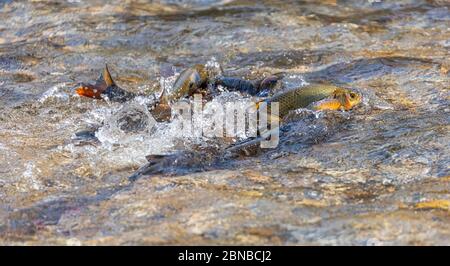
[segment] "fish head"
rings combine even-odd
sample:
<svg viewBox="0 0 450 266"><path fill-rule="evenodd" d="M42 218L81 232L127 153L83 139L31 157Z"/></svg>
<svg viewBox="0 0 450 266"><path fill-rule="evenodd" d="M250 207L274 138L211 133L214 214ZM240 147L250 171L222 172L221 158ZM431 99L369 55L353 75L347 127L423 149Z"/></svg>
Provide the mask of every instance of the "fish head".
<svg viewBox="0 0 450 266"><path fill-rule="evenodd" d="M320 101L313 104L313 110L344 110L348 111L361 102L362 98L361 94L352 90L343 88L336 88L330 96Z"/></svg>
<svg viewBox="0 0 450 266"><path fill-rule="evenodd" d="M205 67L205 66L201 64L197 64L192 68L196 71L193 72L197 72L199 76L199 79L205 82L208 77L208 71Z"/></svg>
<svg viewBox="0 0 450 266"><path fill-rule="evenodd" d="M203 65L196 65L182 71L175 82L170 96L169 97L170 101L179 99L188 96L192 94L207 81L207 73Z"/></svg>
<svg viewBox="0 0 450 266"><path fill-rule="evenodd" d="M196 89L202 82L202 78L199 72L195 71L190 75L190 76L187 81L188 90L191 92L191 91Z"/></svg>
<svg viewBox="0 0 450 266"><path fill-rule="evenodd" d="M193 69L192 73L189 79L189 92L192 93L196 90L198 89L206 83L209 75L207 69L202 65L198 64L193 67Z"/></svg>
<svg viewBox="0 0 450 266"><path fill-rule="evenodd" d="M345 110L347 111L351 109L355 106L359 104L361 102L362 98L361 94L357 92L350 89L337 88L333 93L333 98L339 101L340 105L341 105L340 108Z"/></svg>

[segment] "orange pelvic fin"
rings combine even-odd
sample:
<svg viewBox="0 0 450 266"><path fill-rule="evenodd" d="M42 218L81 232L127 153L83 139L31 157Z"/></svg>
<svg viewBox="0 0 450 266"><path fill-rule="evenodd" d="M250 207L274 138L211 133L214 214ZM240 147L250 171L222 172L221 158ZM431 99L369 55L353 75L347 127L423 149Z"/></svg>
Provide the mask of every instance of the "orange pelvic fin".
<svg viewBox="0 0 450 266"><path fill-rule="evenodd" d="M342 106L341 102L337 99L331 98L333 99L331 99L328 98L321 101L317 102L313 104L312 109L317 110L340 110Z"/></svg>
<svg viewBox="0 0 450 266"><path fill-rule="evenodd" d="M345 110L347 111L351 109L356 105L358 105L361 101L361 95L355 92L349 90L343 89L336 89L330 97L317 102L313 104L312 108L315 110Z"/></svg>

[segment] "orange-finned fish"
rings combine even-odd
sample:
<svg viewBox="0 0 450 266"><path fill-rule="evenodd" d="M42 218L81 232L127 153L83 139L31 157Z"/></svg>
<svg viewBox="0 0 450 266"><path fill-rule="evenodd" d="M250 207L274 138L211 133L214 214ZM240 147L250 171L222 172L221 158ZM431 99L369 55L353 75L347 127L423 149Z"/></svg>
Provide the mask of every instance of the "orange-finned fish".
<svg viewBox="0 0 450 266"><path fill-rule="evenodd" d="M278 94L272 97L257 103L256 106L260 111L263 103L267 103L267 117L269 124L273 120L281 120L292 111L301 108L307 108L315 110L349 110L360 103L362 99L361 95L353 90L325 84L314 84L311 85L291 90ZM228 147L226 150L229 155L238 154L244 154L248 155L252 153L251 150L257 148L261 142L269 135L270 131L264 131L263 127L263 132L259 132L260 136L255 139L247 140L242 143ZM279 106L279 112L277 117L272 116L270 111L271 103L274 103L277 102Z"/></svg>
<svg viewBox="0 0 450 266"><path fill-rule="evenodd" d="M358 93L349 89L338 87L333 85L323 84L313 84L307 86L287 91L276 95L263 101L268 104L268 108L270 108L270 103L277 102L279 103L279 117L282 118L286 116L290 111L302 108L307 108L315 110L349 110L361 102L361 95Z"/></svg>
<svg viewBox="0 0 450 266"><path fill-rule="evenodd" d="M136 96L135 94L124 90L117 86L113 80L109 71L109 70L106 64L102 73L97 80L95 84L81 83L75 90L78 95L91 98L98 99L103 99L107 98L112 101L120 102L124 102Z"/></svg>

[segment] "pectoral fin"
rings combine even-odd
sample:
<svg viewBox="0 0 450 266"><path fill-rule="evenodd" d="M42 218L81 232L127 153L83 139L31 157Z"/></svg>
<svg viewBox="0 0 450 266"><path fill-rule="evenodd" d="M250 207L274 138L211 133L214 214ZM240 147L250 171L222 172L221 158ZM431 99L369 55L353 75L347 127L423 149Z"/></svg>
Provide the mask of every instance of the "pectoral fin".
<svg viewBox="0 0 450 266"><path fill-rule="evenodd" d="M340 110L342 105L341 102L337 99L327 99L329 98L313 103L310 108L317 111L322 110Z"/></svg>

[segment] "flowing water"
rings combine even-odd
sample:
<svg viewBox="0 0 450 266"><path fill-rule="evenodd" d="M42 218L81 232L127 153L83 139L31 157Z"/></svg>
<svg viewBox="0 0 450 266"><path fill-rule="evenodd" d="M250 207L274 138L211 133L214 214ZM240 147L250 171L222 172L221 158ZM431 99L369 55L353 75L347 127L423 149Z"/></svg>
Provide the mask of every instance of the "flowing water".
<svg viewBox="0 0 450 266"><path fill-rule="evenodd" d="M111 244L232 244L347 245L450 244L450 136L449 131L450 5L447 1L417 0L396 1L380 0L356 1L220 1L208 0L176 1L7 1L0 3L0 244L23 244L104 245ZM169 88L181 69L197 64L220 65L226 75L251 78L284 71L283 85L292 88L319 81L348 85L363 93L363 104L348 112L313 112L299 109L283 126L280 143L277 148L211 165L199 172L184 166L130 183L127 177L146 162L147 155L187 150L195 144L202 150L227 143L203 138L184 139L177 130L177 122L159 123L153 128L144 123L126 131L120 124L125 114L149 115L145 105L153 100L161 85ZM121 88L145 95L126 103L115 103L78 97L73 90L77 83L95 80L106 62ZM96 141L77 142L75 132L97 127ZM225 92L218 99L245 99L241 94ZM185 165L202 159L184 157Z"/></svg>

